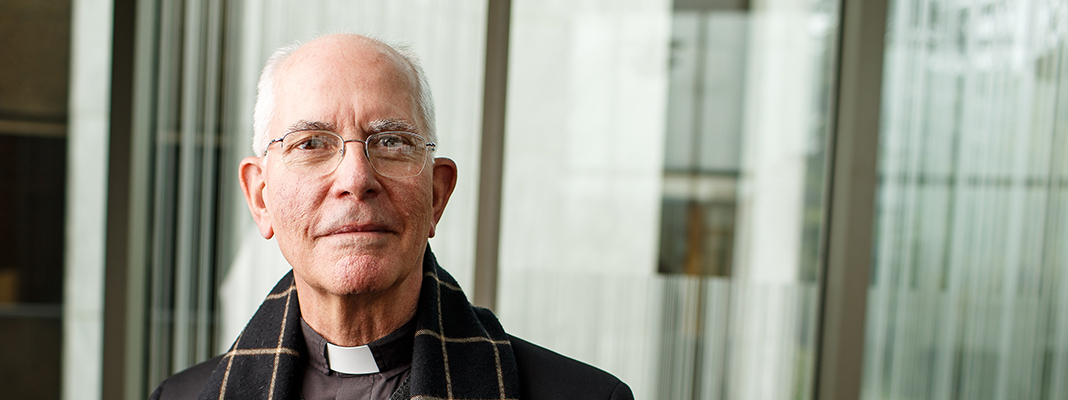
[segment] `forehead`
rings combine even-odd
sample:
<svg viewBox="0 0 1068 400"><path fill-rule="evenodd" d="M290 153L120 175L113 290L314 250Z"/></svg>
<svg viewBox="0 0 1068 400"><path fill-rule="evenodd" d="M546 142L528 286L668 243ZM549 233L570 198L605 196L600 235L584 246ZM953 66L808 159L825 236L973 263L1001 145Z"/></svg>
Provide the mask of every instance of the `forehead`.
<svg viewBox="0 0 1068 400"><path fill-rule="evenodd" d="M416 125L415 83L410 68L401 56L391 49L381 44L347 38L329 38L304 45L281 64L275 83L276 100L274 117L270 123L275 136L290 125L307 122L316 122L334 126L338 130L367 129L368 124L378 121L393 121L403 124Z"/></svg>

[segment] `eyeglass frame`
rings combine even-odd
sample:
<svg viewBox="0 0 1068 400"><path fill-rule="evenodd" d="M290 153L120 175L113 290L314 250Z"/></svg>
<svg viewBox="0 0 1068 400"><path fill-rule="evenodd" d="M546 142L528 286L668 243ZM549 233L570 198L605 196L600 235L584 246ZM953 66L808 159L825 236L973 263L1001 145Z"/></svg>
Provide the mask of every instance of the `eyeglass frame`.
<svg viewBox="0 0 1068 400"><path fill-rule="evenodd" d="M318 175L310 174L310 176L323 176L334 172L344 159L348 143L352 142L363 143L363 151L365 158L377 174L387 177L396 178L407 178L419 175L426 167L426 159L422 162L420 170L414 174L405 176L391 176L381 173L372 161L369 152L367 141L374 136L388 134L405 134L414 136L426 141L422 136L413 132L401 131L390 131L376 132L369 135L363 139L346 139L339 134L333 131L317 129L300 129L290 131L279 137L268 142L264 150L263 156L266 157L269 150L274 143L282 143L290 134L304 132L319 132L329 134L335 136L341 140L340 151L341 155L337 159L337 163L329 171ZM427 141L424 145L429 151L425 154L429 156L432 152L436 150L436 143ZM283 165L292 171L285 160L285 156L281 155Z"/></svg>

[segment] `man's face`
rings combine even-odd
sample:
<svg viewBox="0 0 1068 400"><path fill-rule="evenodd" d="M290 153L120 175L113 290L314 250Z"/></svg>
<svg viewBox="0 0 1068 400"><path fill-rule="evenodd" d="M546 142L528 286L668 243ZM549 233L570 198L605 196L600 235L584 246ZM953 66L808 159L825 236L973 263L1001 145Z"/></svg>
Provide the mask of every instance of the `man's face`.
<svg viewBox="0 0 1068 400"><path fill-rule="evenodd" d="M284 256L294 268L296 278L313 289L339 295L370 293L396 288L408 278L421 279L420 269L427 238L432 236L455 182L455 166L449 159L428 159L420 175L406 178L391 178L378 175L367 160L362 143L349 142L342 162L332 173L321 176L300 175L289 170L282 161L280 144L272 144L265 157L251 157L242 164L242 183L258 226L265 237L275 237ZM333 131L347 140L362 139L375 132L399 130L425 134L411 94L414 82L399 63L400 57L369 42L347 38L327 39L307 44L280 65L275 84L276 101L269 131L270 139L278 138L293 130L316 129Z"/></svg>

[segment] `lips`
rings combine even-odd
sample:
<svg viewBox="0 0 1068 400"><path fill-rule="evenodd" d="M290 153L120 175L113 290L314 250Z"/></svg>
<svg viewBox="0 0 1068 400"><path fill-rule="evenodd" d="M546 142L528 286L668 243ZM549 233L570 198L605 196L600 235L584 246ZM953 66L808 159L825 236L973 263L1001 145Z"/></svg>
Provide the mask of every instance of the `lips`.
<svg viewBox="0 0 1068 400"><path fill-rule="evenodd" d="M354 224L345 224L328 231L327 235L334 235L352 233L391 233L394 231L384 224L370 223L358 223Z"/></svg>
<svg viewBox="0 0 1068 400"><path fill-rule="evenodd" d="M394 234L399 233L401 225L387 213L372 212L371 210L362 209L340 208L332 211L330 216L321 220L312 231L314 237L324 237L336 235L353 235Z"/></svg>

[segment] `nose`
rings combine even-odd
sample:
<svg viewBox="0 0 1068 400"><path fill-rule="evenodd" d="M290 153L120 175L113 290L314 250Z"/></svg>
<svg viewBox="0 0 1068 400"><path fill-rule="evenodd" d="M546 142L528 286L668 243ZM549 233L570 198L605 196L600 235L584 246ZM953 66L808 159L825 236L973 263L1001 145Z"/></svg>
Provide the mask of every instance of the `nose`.
<svg viewBox="0 0 1068 400"><path fill-rule="evenodd" d="M342 159L333 174L334 184L338 195L352 194L358 197L362 197L379 192L382 188L379 176L368 159L363 140L346 140L344 144L345 148Z"/></svg>

